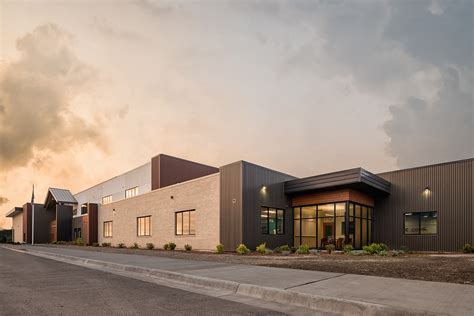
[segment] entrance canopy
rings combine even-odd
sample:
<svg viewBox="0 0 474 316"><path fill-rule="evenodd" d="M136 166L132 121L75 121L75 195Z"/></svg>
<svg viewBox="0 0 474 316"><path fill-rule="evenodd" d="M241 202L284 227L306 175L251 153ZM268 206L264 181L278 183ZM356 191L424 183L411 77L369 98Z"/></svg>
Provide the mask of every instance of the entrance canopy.
<svg viewBox="0 0 474 316"><path fill-rule="evenodd" d="M390 195L391 184L382 178L362 168L355 168L352 169L304 178L292 180L285 182L285 193L289 195L337 189L345 188L352 189L365 193L371 196Z"/></svg>
<svg viewBox="0 0 474 316"><path fill-rule="evenodd" d="M75 205L79 203L77 201L70 191L66 189L50 188L48 190L44 205L47 210L50 206L57 204L61 205L66 204L71 204Z"/></svg>

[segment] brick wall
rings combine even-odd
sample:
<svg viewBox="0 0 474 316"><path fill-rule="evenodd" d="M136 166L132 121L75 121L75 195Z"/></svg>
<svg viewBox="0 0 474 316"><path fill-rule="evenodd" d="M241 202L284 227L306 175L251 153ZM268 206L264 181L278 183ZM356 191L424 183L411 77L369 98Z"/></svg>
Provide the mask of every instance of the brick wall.
<svg viewBox="0 0 474 316"><path fill-rule="evenodd" d="M124 243L128 247L137 242L141 247L145 247L146 243L154 243L156 247L161 248L165 242L173 242L177 244L177 248L183 248L185 244L190 244L195 249L214 249L219 241L219 174L212 175L203 177L156 190L145 194L104 205L99 205L98 216L98 235L99 243L108 242L113 244ZM175 212L196 209L196 234L192 236L175 236ZM137 217L151 215L151 236L137 236ZM113 237L103 238L103 221L113 221Z"/></svg>

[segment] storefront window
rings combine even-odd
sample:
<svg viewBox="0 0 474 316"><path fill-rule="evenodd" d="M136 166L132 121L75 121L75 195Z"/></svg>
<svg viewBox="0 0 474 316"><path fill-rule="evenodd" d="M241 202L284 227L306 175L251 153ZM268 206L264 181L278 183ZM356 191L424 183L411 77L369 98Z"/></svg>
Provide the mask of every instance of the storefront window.
<svg viewBox="0 0 474 316"><path fill-rule="evenodd" d="M342 203L331 203L312 206L298 207L294 208L294 244L297 246L301 244L306 244L311 247L325 248L327 244L334 244L337 249L341 249L345 244L351 244L356 248L360 248L365 245L369 244L372 240L372 226L373 208L350 202L348 203L344 202ZM346 231L346 219L350 220ZM348 213L346 218L346 204ZM313 216L316 212L317 216Z"/></svg>

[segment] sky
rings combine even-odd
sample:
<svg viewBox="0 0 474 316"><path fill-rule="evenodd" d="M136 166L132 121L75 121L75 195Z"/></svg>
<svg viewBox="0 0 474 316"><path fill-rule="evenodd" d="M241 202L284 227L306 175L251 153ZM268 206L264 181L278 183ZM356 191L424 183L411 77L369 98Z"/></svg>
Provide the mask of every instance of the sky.
<svg viewBox="0 0 474 316"><path fill-rule="evenodd" d="M472 1L407 0L403 1L215 1L42 1L0 0L0 227L9 227L11 222L3 216L15 206L21 206L31 198L31 186L35 184L37 201L42 203L48 187L68 188L74 193L145 163L158 153L164 153L216 166L245 160L300 177L355 167L364 167L374 173L473 157L474 26Z"/></svg>

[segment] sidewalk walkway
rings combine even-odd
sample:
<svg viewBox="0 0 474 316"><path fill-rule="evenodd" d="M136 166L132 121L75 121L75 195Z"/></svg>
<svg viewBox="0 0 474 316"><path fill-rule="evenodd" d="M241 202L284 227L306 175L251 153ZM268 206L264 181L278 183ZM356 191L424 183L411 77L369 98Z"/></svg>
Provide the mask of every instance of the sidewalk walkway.
<svg viewBox="0 0 474 316"><path fill-rule="evenodd" d="M457 284L399 279L357 275L256 266L169 258L129 254L109 253L56 247L20 245L11 248L56 255L61 255L108 262L124 265L173 272L193 276L229 281L309 295L383 305L415 312L424 312L457 315L474 315L474 286Z"/></svg>

